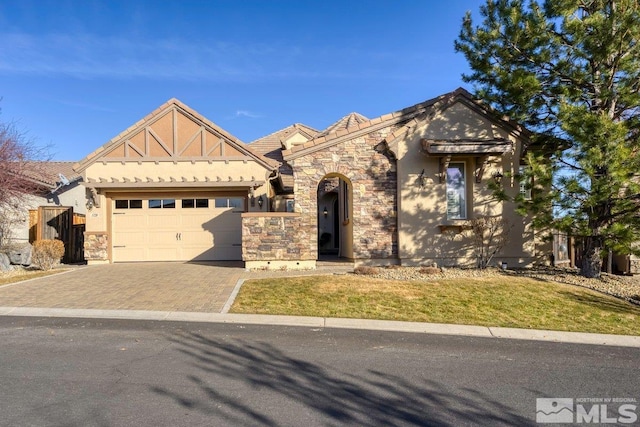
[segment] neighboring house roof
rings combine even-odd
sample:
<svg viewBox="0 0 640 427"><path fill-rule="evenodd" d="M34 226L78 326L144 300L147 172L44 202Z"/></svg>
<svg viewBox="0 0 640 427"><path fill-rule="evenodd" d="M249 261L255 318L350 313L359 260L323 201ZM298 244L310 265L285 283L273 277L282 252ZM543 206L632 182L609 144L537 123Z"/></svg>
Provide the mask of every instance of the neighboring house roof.
<svg viewBox="0 0 640 427"><path fill-rule="evenodd" d="M177 110L182 114L209 131L221 138L235 150L254 159L258 163L268 169L273 170L278 166L278 162L272 160L254 151L241 141L211 121L176 99L172 98L142 119L119 134L80 161L74 165L74 171L80 173L97 161L106 158L113 151L119 148L126 143L128 138L137 133L143 128L153 123L160 117L164 117L168 112ZM180 153L176 151L169 153L170 158L180 159ZM147 154L138 152L141 150L133 148L142 156L141 160L144 160Z"/></svg>
<svg viewBox="0 0 640 427"><path fill-rule="evenodd" d="M54 188L61 183L60 173L61 174L72 183L81 179L81 176L73 170L74 162L50 161L52 162L36 162L33 168L28 171L25 176L34 182L42 186Z"/></svg>
<svg viewBox="0 0 640 427"><path fill-rule="evenodd" d="M327 135L336 132L340 130L349 129L357 126L368 121L368 118L356 112L353 112L343 117L336 122L329 126L323 131L315 136L317 137Z"/></svg>
<svg viewBox="0 0 640 427"><path fill-rule="evenodd" d="M312 140L282 152L284 161L292 160L301 156L333 146L347 139L351 139L380 129L395 125L401 126L386 137L385 140L393 152L398 139L407 133L409 129L419 121L425 120L439 109L443 110L456 102L460 101L490 117L495 121L517 133L523 133L527 135L528 131L506 117L501 117L488 106L477 101L469 92L462 88L458 88L454 91L448 93L404 109L356 124L349 128L339 129L332 133L318 136Z"/></svg>
<svg viewBox="0 0 640 427"><path fill-rule="evenodd" d="M284 142L289 138L298 133L310 140L314 138L320 131L303 124L296 123L292 125L255 140L248 144L254 151L266 157L276 161L280 164L279 170L282 184L285 190L293 190L293 173L291 167L287 164L283 162L282 154Z"/></svg>

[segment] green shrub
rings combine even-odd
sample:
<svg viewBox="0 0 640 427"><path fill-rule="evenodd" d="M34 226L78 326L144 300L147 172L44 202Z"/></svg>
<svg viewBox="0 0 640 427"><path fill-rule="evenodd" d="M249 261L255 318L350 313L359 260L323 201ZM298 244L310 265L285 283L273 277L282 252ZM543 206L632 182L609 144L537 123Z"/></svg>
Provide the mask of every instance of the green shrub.
<svg viewBox="0 0 640 427"><path fill-rule="evenodd" d="M32 265L44 271L50 270L60 263L61 258L63 257L65 252L64 243L59 240L38 240L33 243L32 254Z"/></svg>

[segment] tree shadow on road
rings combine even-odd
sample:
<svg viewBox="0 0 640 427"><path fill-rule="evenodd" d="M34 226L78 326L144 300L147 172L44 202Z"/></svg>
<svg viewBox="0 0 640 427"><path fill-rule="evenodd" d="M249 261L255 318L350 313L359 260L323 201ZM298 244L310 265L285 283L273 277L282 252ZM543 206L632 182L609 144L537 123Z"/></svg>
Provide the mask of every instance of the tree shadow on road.
<svg viewBox="0 0 640 427"><path fill-rule="evenodd" d="M191 375L188 379L195 387L194 392L153 386L152 391L170 398L185 408L225 419L231 425L273 426L280 424L273 417L252 405L250 400L237 397L238 393L215 386L215 378L224 378L239 382L252 389L267 392L304 406L307 411L323 419L326 425L405 425L426 426L459 425L460 420L476 425L533 425L532 421L514 413L513 409L493 400L476 389L472 394L464 390L449 391L441 384L435 381L422 379L411 380L375 370L367 370L363 375L357 375L332 367L306 361L289 355L268 343L229 338L211 339L200 334L183 332L170 338L180 351L191 358L199 375Z"/></svg>

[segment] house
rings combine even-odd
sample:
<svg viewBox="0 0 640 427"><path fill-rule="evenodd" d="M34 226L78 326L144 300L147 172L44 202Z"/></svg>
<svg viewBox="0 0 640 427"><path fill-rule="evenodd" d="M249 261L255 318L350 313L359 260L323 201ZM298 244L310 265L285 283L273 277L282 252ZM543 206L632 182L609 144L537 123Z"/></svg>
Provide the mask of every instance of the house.
<svg viewBox="0 0 640 427"><path fill-rule="evenodd" d="M71 208L75 214L83 215L86 211L85 204L86 198L85 189L82 185L82 177L73 171L74 162L39 162L27 178L35 184L35 190L32 194L26 195L13 207L4 207L8 210L3 212L3 217L9 224L10 235L7 239L16 244L31 242L36 239L38 232L36 228L39 208L48 207L60 207Z"/></svg>
<svg viewBox="0 0 640 427"><path fill-rule="evenodd" d="M528 219L517 215L513 203L494 201L488 183L500 182L511 196L524 190L514 177L519 174L529 132L474 100L467 91L460 89L402 110L371 119L353 112L322 131L297 123L247 145L174 98L96 150L74 166L88 190L85 256L90 263L134 261L243 260L247 268L314 268L320 254L332 253L361 264L443 265L475 265L476 260L472 242L466 234L468 220L483 214L507 219L511 237L499 257L510 266L525 266L547 261L551 250L538 236Z"/></svg>
<svg viewBox="0 0 640 427"><path fill-rule="evenodd" d="M76 172L82 174L88 195L88 210L85 237L85 257L89 263L144 261L177 261L240 260L242 256L242 212L266 212L274 193L272 181L277 177L278 162L255 153L245 144L176 99L172 99L92 153L75 165Z"/></svg>
<svg viewBox="0 0 640 427"><path fill-rule="evenodd" d="M34 162L28 164L19 175L25 179L24 194L0 206L0 248L14 252L24 251L26 245L40 239L59 239L65 244L64 263L84 262L83 247L84 217L86 196L81 176L73 172L73 162ZM25 255L24 262L31 258Z"/></svg>

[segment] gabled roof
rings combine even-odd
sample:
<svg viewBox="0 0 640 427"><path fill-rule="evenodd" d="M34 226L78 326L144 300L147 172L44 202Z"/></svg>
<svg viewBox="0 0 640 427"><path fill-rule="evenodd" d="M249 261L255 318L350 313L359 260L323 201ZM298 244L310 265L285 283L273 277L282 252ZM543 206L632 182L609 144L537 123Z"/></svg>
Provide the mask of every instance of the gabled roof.
<svg viewBox="0 0 640 427"><path fill-rule="evenodd" d="M248 144L254 151L270 158L274 158L279 161L283 161L280 153L283 141L285 141L294 134L299 133L311 139L318 135L319 131L303 124L296 123L292 125L255 140Z"/></svg>
<svg viewBox="0 0 640 427"><path fill-rule="evenodd" d="M368 118L356 112L353 112L343 117L336 122L329 126L315 137L322 136L337 132L338 130L349 129L357 126L369 120Z"/></svg>
<svg viewBox="0 0 640 427"><path fill-rule="evenodd" d="M480 112L511 131L528 135L528 131L506 117L501 117L490 107L474 99L472 95L462 87L453 91L404 109L362 122L349 128L340 129L335 132L317 137L310 141L283 152L283 160L289 161L307 154L333 146L345 140L350 139L384 128L394 125L402 125L384 139L393 151L392 143L407 133L407 131L419 121L426 120L438 110L443 110L457 102L462 102L475 110Z"/></svg>
<svg viewBox="0 0 640 427"><path fill-rule="evenodd" d="M146 153L144 147L131 142L129 138L139 134L144 129L164 118L171 112L178 112L197 127L193 137L188 141L183 141L186 147L178 151L175 140L172 148L167 146L171 144L163 144L152 131L157 144L165 149L168 160L179 160L189 145L195 147L194 141L201 128L203 133L207 133L218 139L216 147L222 144L229 147L231 151L240 155L248 156L264 167L271 170L278 167L278 163L255 152L241 141L211 121L176 99L172 98L142 119L119 134L74 165L74 170L80 173L97 161L108 160L117 150L137 156L135 160L145 161L152 158L150 153ZM207 148L203 139L202 149L198 157L207 158ZM172 126L176 126L175 118Z"/></svg>
<svg viewBox="0 0 640 427"><path fill-rule="evenodd" d="M260 154L266 157L274 160L280 163L279 171L283 187L293 190L293 173L291 167L287 164L283 162L282 154L283 148L282 149L283 142L298 132L309 139L313 139L320 131L303 124L296 123L292 125L255 140L248 144L251 149Z"/></svg>

